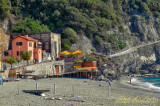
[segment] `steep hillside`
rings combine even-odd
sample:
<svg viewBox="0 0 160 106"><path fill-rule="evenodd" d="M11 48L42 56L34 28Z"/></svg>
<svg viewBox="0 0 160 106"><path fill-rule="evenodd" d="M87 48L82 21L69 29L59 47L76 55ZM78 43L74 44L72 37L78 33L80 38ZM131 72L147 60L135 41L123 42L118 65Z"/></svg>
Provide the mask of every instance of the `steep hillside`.
<svg viewBox="0 0 160 106"><path fill-rule="evenodd" d="M2 54L1 56L2 52L3 51L8 50L9 36L5 34L3 29L1 27L0 30L0 60L1 58Z"/></svg>
<svg viewBox="0 0 160 106"><path fill-rule="evenodd" d="M52 32L60 33L62 38L62 48L67 49L71 51L78 49L82 50L87 53L92 53L90 52L98 53L102 53L106 55L110 55L113 54L134 48L136 46L154 42L160 39L160 4L159 0L0 0L0 12L1 26L6 29L8 33L23 33ZM140 67L145 64L142 63L137 69L132 68L137 64L134 60L139 53L136 50L136 53L132 53L127 55L133 55L129 61L127 57L119 56L121 57L114 57L113 61L114 60L119 62L121 58L122 69L118 68L118 63L113 63L112 59L107 61L114 65L122 72L126 69L127 71L132 72L132 70L140 70L145 68ZM153 53L149 56L155 55L156 59L153 63L157 64L159 54L157 45L155 46L151 46L152 48L150 49ZM140 53L145 55L147 48ZM112 70L112 67L106 67L110 70Z"/></svg>
<svg viewBox="0 0 160 106"><path fill-rule="evenodd" d="M83 40L81 36L85 36L89 38L91 43L86 42L86 45L90 45L90 48L85 51L95 51L100 52L105 54L109 53L113 53L125 48L126 47L132 46L138 43L138 44L144 41L152 40L156 40L160 37L158 36L159 32L159 19L158 19L160 15L159 11L153 10L156 8L157 10L160 9L158 0L60 0L15 0L9 1L1 0L5 6L0 10L5 10L2 14L8 14L4 17L11 17L10 13L16 16L16 20L9 31L9 33L22 33L43 32L54 31L62 34L63 41L62 45L64 49L72 49L75 47L80 47L84 45L76 46L77 43ZM8 4L8 7L5 5ZM154 36L153 38L150 36Z"/></svg>

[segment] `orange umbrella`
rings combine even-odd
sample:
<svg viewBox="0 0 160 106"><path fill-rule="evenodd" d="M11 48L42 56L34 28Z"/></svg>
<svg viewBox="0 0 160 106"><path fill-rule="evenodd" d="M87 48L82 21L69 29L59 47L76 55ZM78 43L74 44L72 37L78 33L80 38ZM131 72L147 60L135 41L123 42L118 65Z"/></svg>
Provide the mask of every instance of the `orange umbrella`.
<svg viewBox="0 0 160 106"><path fill-rule="evenodd" d="M64 51L59 54L62 56L67 56L73 54L67 51Z"/></svg>
<svg viewBox="0 0 160 106"><path fill-rule="evenodd" d="M78 50L72 53L74 55L83 55L83 52Z"/></svg>

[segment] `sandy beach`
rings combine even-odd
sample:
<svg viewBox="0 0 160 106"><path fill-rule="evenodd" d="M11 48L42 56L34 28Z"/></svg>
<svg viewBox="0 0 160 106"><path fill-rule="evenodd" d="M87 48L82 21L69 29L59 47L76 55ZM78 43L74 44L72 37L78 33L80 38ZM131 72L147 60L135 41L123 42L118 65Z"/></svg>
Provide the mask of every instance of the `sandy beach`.
<svg viewBox="0 0 160 106"><path fill-rule="evenodd" d="M18 82L10 82L4 83L4 86L0 85L0 106L159 106L160 102L159 101L160 97L159 93L148 90L142 89L137 86L126 83L128 79L127 77L123 77L119 80L111 81L110 96L108 96L108 83L103 81L92 81L92 83L91 84L89 79L85 79L65 78L51 78L41 79L37 80L38 85L38 89L43 90L50 90L50 92L46 92L45 97L33 95L22 92L22 90L35 90L36 88L36 81L31 79L22 79ZM54 97L53 89L54 88L54 84L56 84L56 95L55 97L59 97L63 99L61 100L48 100L44 99L47 97L50 98ZM74 84L74 94L75 96L73 99L72 94L72 87ZM75 97L77 100L84 100L84 102L76 101L71 101L69 100L74 100ZM19 82L20 92L18 95L18 84Z"/></svg>

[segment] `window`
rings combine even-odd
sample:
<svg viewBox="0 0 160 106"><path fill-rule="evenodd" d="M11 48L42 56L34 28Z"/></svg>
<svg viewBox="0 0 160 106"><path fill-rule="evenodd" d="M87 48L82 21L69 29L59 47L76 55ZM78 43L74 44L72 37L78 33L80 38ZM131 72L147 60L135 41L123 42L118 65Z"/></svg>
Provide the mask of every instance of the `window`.
<svg viewBox="0 0 160 106"><path fill-rule="evenodd" d="M17 56L19 56L20 55L18 50L17 52Z"/></svg>
<svg viewBox="0 0 160 106"><path fill-rule="evenodd" d="M34 48L36 48L36 43L34 43Z"/></svg>
<svg viewBox="0 0 160 106"><path fill-rule="evenodd" d="M16 45L19 46L23 44L22 42L16 42Z"/></svg>
<svg viewBox="0 0 160 106"><path fill-rule="evenodd" d="M29 46L30 47L32 47L32 43L30 41Z"/></svg>
<svg viewBox="0 0 160 106"><path fill-rule="evenodd" d="M4 56L8 56L8 52L4 52Z"/></svg>
<svg viewBox="0 0 160 106"><path fill-rule="evenodd" d="M19 42L19 45L22 45L22 42Z"/></svg>

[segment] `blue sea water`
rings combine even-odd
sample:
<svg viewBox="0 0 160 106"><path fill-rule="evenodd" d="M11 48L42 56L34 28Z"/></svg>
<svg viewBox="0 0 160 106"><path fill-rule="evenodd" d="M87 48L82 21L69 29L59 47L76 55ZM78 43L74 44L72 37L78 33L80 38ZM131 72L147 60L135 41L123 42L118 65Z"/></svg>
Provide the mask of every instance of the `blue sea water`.
<svg viewBox="0 0 160 106"><path fill-rule="evenodd" d="M160 87L160 74L149 74L142 77L140 77L137 79L141 82L152 84L153 86Z"/></svg>

